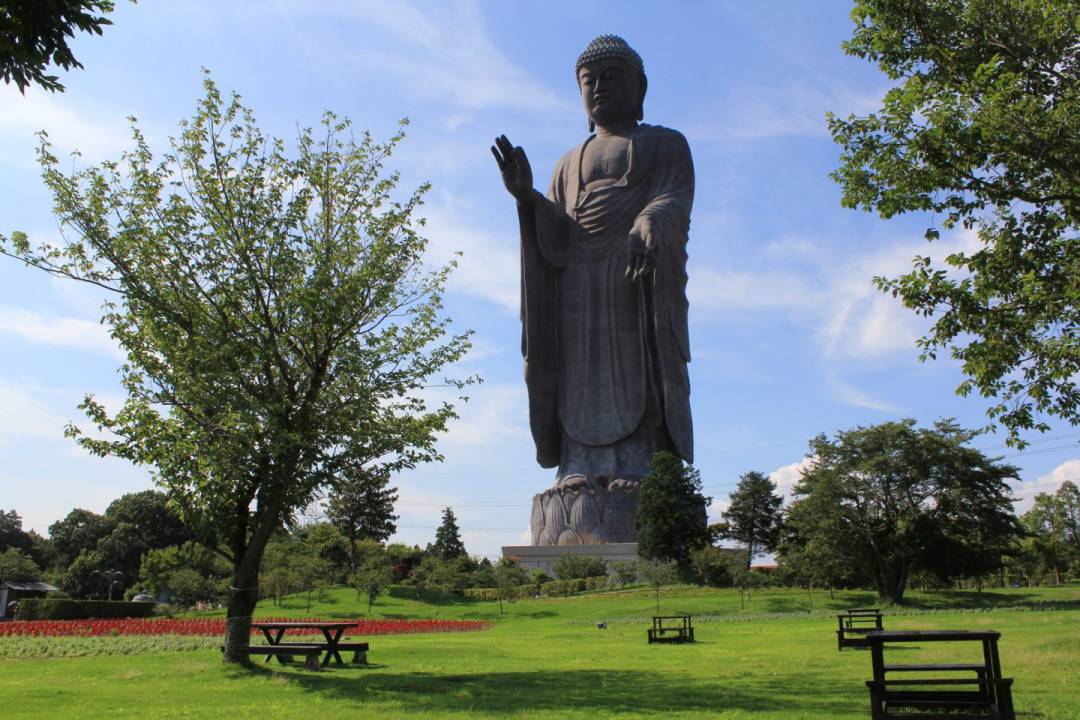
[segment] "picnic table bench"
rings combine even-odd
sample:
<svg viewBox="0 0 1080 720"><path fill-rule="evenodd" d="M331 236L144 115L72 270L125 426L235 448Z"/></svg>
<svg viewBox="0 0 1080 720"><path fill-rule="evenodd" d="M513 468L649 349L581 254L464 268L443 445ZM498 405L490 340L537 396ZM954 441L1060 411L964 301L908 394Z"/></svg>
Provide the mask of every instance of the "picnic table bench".
<svg viewBox="0 0 1080 720"><path fill-rule="evenodd" d="M969 720L992 718L1003 720L1015 720L1011 694L1012 678L1002 678L997 645L1000 633L988 630L914 630L892 631L869 631L865 636L870 648L873 668L873 679L866 683L870 693L872 720L922 719ZM886 643L980 642L982 658L980 662L887 664L883 658Z"/></svg>
<svg viewBox="0 0 1080 720"><path fill-rule="evenodd" d="M880 608L852 608L841 614L837 615L838 623L837 637L838 643L838 650L842 651L844 647L867 647L866 634L872 631L883 629L882 620L882 614Z"/></svg>
<svg viewBox="0 0 1080 720"><path fill-rule="evenodd" d="M279 662L285 663L291 655L304 655L309 668L312 662L317 663L319 655L323 655L321 665L326 667L333 658L339 666L344 664L339 652L350 651L354 653L353 662L357 664L365 664L369 644L357 642L345 643L341 642L341 638L347 628L353 627L355 623L349 621L337 622L255 622L250 626L261 631L267 643L266 645L253 646L249 648L249 655L264 655L266 663L276 656ZM321 631L325 639L324 643L298 642L283 642L282 638L288 630L308 630L315 629ZM312 647L315 654L315 661L311 660Z"/></svg>
<svg viewBox="0 0 1080 720"><path fill-rule="evenodd" d="M648 643L661 642L671 642L675 643L694 642L694 630L690 615L677 615L675 616L652 616L653 626L648 629Z"/></svg>

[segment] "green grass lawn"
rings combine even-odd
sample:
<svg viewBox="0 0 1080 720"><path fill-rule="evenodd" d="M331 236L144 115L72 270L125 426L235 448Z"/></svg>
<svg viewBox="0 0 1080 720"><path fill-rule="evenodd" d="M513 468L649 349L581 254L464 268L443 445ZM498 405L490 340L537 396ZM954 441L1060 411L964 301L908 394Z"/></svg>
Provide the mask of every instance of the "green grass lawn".
<svg viewBox="0 0 1080 720"><path fill-rule="evenodd" d="M736 591L687 588L663 591L661 611L696 615L697 644L647 646L643 621L655 613L654 595L646 590L507 604L503 617L492 602L419 602L403 587L378 602L373 617L484 618L494 625L482 632L371 637L370 667L345 667L316 672L258 662L252 669L224 668L214 647L85 657L11 657L1 645L19 641L0 639L0 706L21 718L303 718L312 717L387 718L551 718L720 717L728 719L865 718L869 716L865 681L871 674L866 650L836 651L834 613L841 608L874 603L867 593L815 593L811 615L805 592L779 590L754 593L743 609ZM1001 651L1004 674L1015 678L1014 697L1020 719L1080 720L1080 585L1055 588L912 595L910 608L888 612L888 628L991 628L1002 632ZM290 598L283 608L260 603L260 616L362 617L364 608L349 589L338 589L307 611L302 597ZM905 663L958 651L938 645L905 651ZM118 643L125 638L99 638L91 642ZM596 620L608 620L607 630L596 629Z"/></svg>

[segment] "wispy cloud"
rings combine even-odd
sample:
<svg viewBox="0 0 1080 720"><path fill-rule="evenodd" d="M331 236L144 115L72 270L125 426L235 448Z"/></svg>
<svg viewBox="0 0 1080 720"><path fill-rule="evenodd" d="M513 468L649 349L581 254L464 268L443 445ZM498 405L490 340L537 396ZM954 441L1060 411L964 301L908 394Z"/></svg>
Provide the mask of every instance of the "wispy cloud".
<svg viewBox="0 0 1080 720"><path fill-rule="evenodd" d="M66 153L77 148L86 160L90 162L117 156L130 145L130 137L120 119L123 113L112 114L86 107L79 108L65 95L54 95L33 87L27 89L25 96L21 95L14 85L0 84L0 157L30 165L36 165L33 152L37 145L34 134L40 130L45 130L59 153Z"/></svg>
<svg viewBox="0 0 1080 720"><path fill-rule="evenodd" d="M1023 481L1019 480L1011 483L1016 501L1014 508L1017 513L1021 514L1031 509L1035 496L1041 493L1051 494L1055 493L1063 482L1070 481L1080 486L1080 459L1071 459L1061 463L1050 472L1030 481Z"/></svg>
<svg viewBox="0 0 1080 720"><path fill-rule="evenodd" d="M810 328L822 358L832 373L825 381L839 401L853 406L893 413L898 409L890 403L874 398L841 377L845 364L902 355L910 358L916 353L916 340L928 330L930 321L912 314L899 300L878 291L873 284L874 276L897 276L910 270L913 257L922 254L940 258L958 251L970 252L979 246L978 237L971 231L956 231L929 246L923 241L904 240L885 244L882 249L853 256L839 256L828 252L829 242L789 236L764 244L760 252L741 259L744 266L721 270L701 266L692 270L688 290L694 313L717 317L766 312L787 316L792 323Z"/></svg>
<svg viewBox="0 0 1080 720"><path fill-rule="evenodd" d="M386 36L396 41L397 47L345 53L343 60L355 62L371 71L390 75L401 81L407 92L422 99L444 103L456 109L444 118L447 126L455 126L467 119L464 113L490 108L512 108L530 110L561 109L566 103L547 87L513 63L492 38L479 5L470 1L422 4L405 0L389 3L368 0L311 6L295 12L331 13L364 21L382 27Z"/></svg>
<svg viewBox="0 0 1080 720"><path fill-rule="evenodd" d="M518 237L496 238L478 223L473 224L466 210L446 195L436 205L426 208L424 213L428 221L425 232L429 239L429 256L432 263L446 263L459 251L461 254L458 267L450 277L448 287L450 291L490 301L511 313L517 313L520 305L519 262Z"/></svg>
<svg viewBox="0 0 1080 720"><path fill-rule="evenodd" d="M841 115L866 113L881 105L881 93L868 94L843 86L814 85L804 82L794 82L784 86L757 86L732 88L729 94L716 102L710 111L687 128L686 135L696 141L727 143L787 136L829 136L826 114L831 111Z"/></svg>
<svg viewBox="0 0 1080 720"><path fill-rule="evenodd" d="M0 447L11 447L18 439L33 438L62 439L65 419L52 408L40 389L17 385L8 384L0 381Z"/></svg>
<svg viewBox="0 0 1080 720"><path fill-rule="evenodd" d="M0 305L0 333L8 333L32 342L60 347L75 348L109 355L121 361L126 356L101 324L93 321L45 314L13 306Z"/></svg>

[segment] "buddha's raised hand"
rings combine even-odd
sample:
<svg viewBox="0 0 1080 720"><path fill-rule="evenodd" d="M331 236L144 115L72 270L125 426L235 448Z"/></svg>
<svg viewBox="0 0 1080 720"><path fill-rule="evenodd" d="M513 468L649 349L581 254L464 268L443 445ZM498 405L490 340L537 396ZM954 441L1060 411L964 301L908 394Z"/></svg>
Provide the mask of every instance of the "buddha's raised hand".
<svg viewBox="0 0 1080 720"><path fill-rule="evenodd" d="M521 204L531 204L534 198L533 193L533 178L531 168L527 157L523 149L519 146L513 146L505 135L499 135L491 149L500 169L505 187Z"/></svg>

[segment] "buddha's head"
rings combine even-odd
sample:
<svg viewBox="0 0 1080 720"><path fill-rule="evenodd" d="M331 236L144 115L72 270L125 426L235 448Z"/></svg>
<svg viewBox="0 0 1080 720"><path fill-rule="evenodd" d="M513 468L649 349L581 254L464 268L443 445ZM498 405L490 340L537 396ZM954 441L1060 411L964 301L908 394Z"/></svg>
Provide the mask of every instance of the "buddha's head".
<svg viewBox="0 0 1080 720"><path fill-rule="evenodd" d="M602 126L637 121L643 119L643 103L647 88L647 81L640 56L620 37L613 35L601 35L591 42L577 60L576 69L578 84L590 122L590 132L598 124Z"/></svg>

